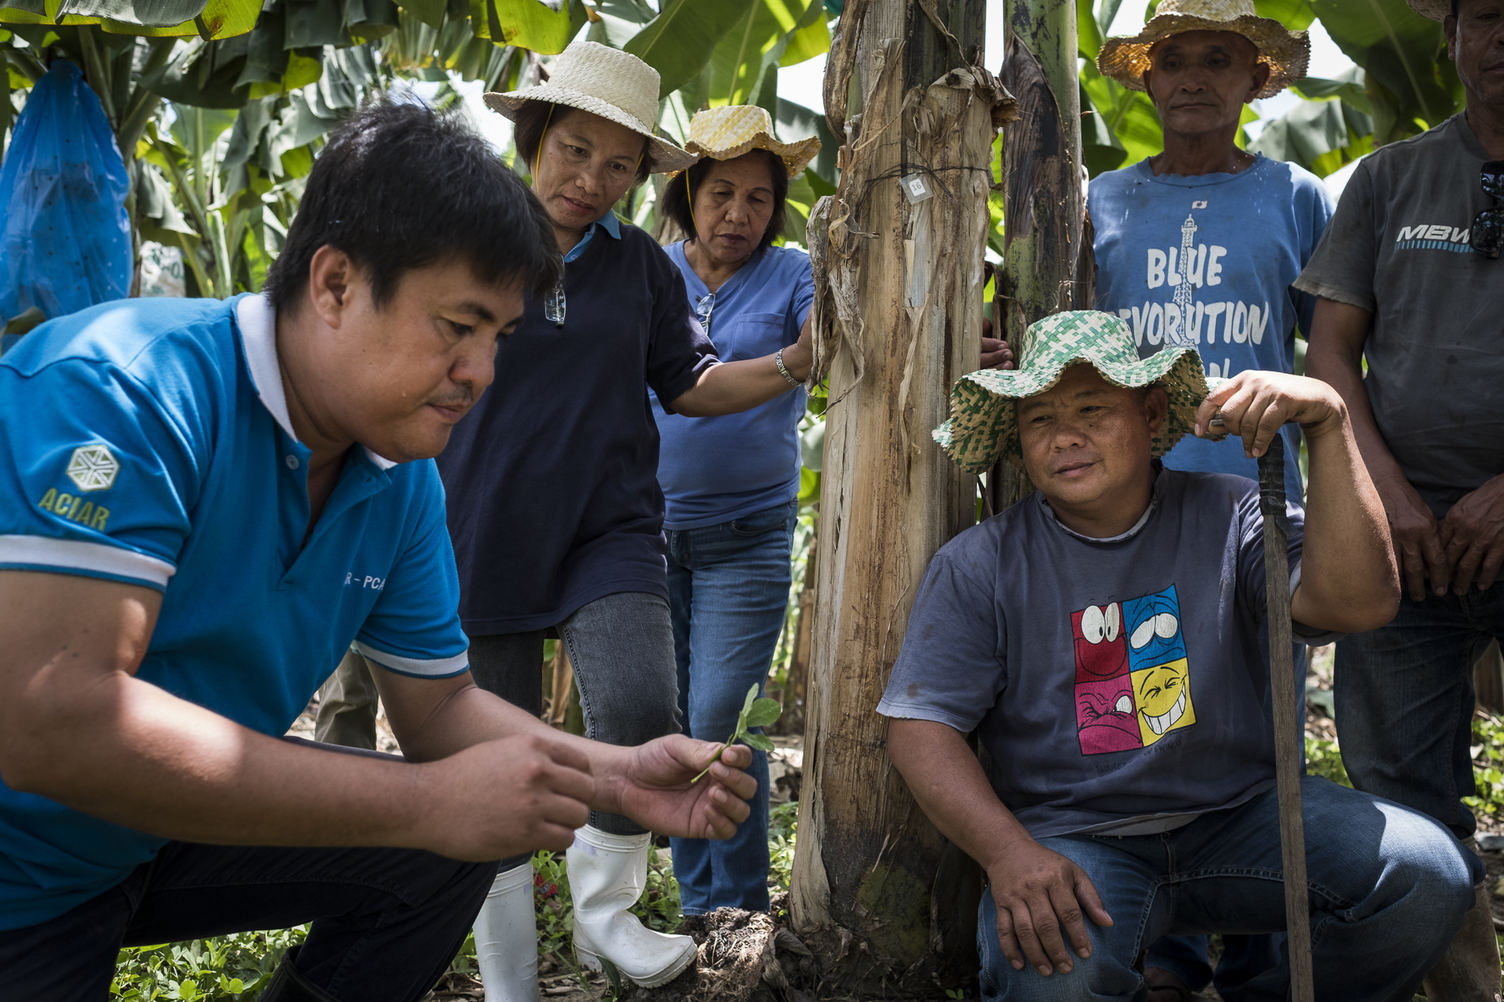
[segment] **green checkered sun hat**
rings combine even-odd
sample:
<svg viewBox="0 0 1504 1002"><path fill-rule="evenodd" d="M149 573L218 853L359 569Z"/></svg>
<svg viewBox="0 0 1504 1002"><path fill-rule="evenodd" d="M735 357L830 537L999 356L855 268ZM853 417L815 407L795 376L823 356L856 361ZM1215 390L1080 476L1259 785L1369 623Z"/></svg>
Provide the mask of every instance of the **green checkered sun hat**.
<svg viewBox="0 0 1504 1002"><path fill-rule="evenodd" d="M1054 314L1030 325L1024 335L1020 363L1016 370L980 370L961 377L951 389L951 417L932 433L935 440L960 467L970 473L983 473L1002 455L1022 470L1023 460L1013 401L1045 392L1056 384L1067 367L1078 362L1090 363L1109 383L1128 388L1159 384L1169 397L1168 421L1152 442L1152 456L1161 456L1194 427L1195 412L1209 391L1199 354L1192 347L1167 347L1146 359L1139 359L1131 330L1120 317L1094 310Z"/></svg>

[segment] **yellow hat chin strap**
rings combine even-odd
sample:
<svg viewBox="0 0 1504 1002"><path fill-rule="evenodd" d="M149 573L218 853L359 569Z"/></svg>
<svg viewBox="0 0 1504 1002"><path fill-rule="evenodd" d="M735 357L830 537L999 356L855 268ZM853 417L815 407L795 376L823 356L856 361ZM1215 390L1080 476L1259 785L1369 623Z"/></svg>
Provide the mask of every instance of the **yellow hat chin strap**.
<svg viewBox="0 0 1504 1002"><path fill-rule="evenodd" d="M552 113L556 106L551 102L542 133L539 138L537 150L535 156L535 165L533 175L533 181L537 183L539 170L541 166L541 155L544 141L551 119Z"/></svg>

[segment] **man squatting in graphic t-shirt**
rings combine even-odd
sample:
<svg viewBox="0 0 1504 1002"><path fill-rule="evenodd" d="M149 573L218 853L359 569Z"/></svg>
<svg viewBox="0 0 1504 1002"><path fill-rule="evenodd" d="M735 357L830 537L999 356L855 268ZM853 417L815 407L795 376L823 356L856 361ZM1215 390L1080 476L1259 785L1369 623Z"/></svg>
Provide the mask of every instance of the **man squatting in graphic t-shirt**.
<svg viewBox="0 0 1504 1002"><path fill-rule="evenodd" d="M983 999L1141 998L1146 985L1133 963L1144 946L1163 934L1276 933L1285 923L1272 732L1261 709L1268 675L1257 641L1266 617L1262 527L1257 484L1239 477L1165 469L1155 459L1191 429L1206 430L1216 410L1251 454L1262 452L1284 421L1302 423L1310 448L1309 506L1288 505L1293 631L1310 638L1369 628L1393 615L1399 592L1381 504L1362 464L1341 397L1324 383L1281 373L1246 371L1208 394L1195 349L1176 348L1139 361L1127 322L1101 312L1046 317L1027 332L1018 372L974 372L956 384L950 419L936 437L965 470L985 469L1002 452L1038 489L1031 497L955 538L936 554L917 593L904 644L878 711L890 718L889 753L932 823L987 870L978 934ZM1482 864L1432 818L1315 776L1302 779L1316 994L1323 1000L1407 1000L1463 920ZM1283 961L1245 984L1241 999L1286 997L1290 972ZM995 764L990 783L965 737L975 729Z"/></svg>
<svg viewBox="0 0 1504 1002"><path fill-rule="evenodd" d="M1292 32L1274 20L1220 6L1216 11L1202 0L1166 0L1138 37L1110 38L1098 54L1101 72L1152 97L1163 127L1164 151L1142 162L1097 176L1090 184L1089 209L1095 228L1096 308L1117 314L1131 325L1139 354L1146 357L1168 346L1190 345L1202 352L1208 377L1227 377L1250 369L1293 371L1296 327L1308 333L1315 297L1290 288L1316 246L1332 213L1331 200L1321 180L1301 167L1245 152L1235 142L1245 104L1273 96L1304 74L1310 45L1305 31ZM1205 937L1174 937L1148 946L1145 968L1151 1002L1177 1002L1213 980ZM1164 457L1168 468L1256 477L1256 466L1235 440L1212 441L1190 437ZM1228 990L1276 962L1278 944L1268 937L1226 937L1215 975L1218 989ZM1286 497L1301 498L1297 426L1286 426ZM1296 644L1294 666L1302 692L1306 668L1305 645Z"/></svg>

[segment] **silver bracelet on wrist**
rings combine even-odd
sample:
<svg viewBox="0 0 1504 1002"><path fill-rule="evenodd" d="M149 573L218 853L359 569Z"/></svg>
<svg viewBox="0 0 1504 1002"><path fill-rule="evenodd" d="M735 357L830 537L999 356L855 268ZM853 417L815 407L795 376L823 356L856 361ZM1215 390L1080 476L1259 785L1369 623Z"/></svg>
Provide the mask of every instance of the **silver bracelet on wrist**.
<svg viewBox="0 0 1504 1002"><path fill-rule="evenodd" d="M780 348L774 354L775 366L782 377L792 386L800 386L802 382L794 378L786 367L783 361L782 356L784 349Z"/></svg>

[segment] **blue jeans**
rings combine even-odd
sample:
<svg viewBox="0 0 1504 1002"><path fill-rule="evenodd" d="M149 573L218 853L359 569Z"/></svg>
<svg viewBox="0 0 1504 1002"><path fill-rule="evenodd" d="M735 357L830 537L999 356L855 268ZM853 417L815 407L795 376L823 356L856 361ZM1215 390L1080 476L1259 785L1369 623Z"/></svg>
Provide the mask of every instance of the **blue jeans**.
<svg viewBox="0 0 1504 1002"><path fill-rule="evenodd" d="M678 678L678 701L685 732L698 739L722 741L733 732L748 689L765 682L785 615L791 582L790 556L798 506L795 501L719 525L667 532L668 580ZM682 912L698 916L722 907L768 911L768 767L766 753L754 751L749 773L758 780L759 792L751 801L752 813L730 840L675 839L671 841L674 870L680 885Z"/></svg>
<svg viewBox="0 0 1504 1002"><path fill-rule="evenodd" d="M1277 964L1283 951L1284 933L1270 935L1243 936L1233 935L1223 936L1223 950L1214 973L1208 960L1208 936L1166 936L1150 945L1145 960L1145 967L1156 967L1176 975L1194 992L1199 992L1214 980L1219 993L1225 994ZM1306 715L1305 693L1308 658L1307 645L1297 641L1293 646L1292 661L1296 681L1297 705L1297 731L1303 738ZM1273 728L1271 676L1266 676L1263 710L1266 726ZM1259 634L1261 654L1267 669L1269 665L1267 631ZM1305 765L1305 747L1302 739L1300 746L1302 773Z"/></svg>
<svg viewBox="0 0 1504 1002"><path fill-rule="evenodd" d="M978 947L981 958L981 993L983 1000L1137 1000L1146 997L1144 981L1133 965L1145 946L1166 933L1272 933L1286 926L1276 791L1272 789L1239 807L1208 813L1178 830L1157 835L1119 837L1072 835L1041 839L1041 844L1072 859L1088 873L1115 925L1101 928L1087 920L1093 951L1089 960L1076 959L1071 973L1042 976L1031 966L1015 972L998 945L995 904L989 892L979 907ZM1484 875L1481 861L1430 817L1317 777L1305 777L1302 784L1316 997L1326 1002L1361 1000L1408 1002L1455 935L1474 900L1473 884ZM1282 951L1279 963L1223 996L1226 1002L1283 1001L1289 993L1288 962Z"/></svg>
<svg viewBox="0 0 1504 1002"><path fill-rule="evenodd" d="M1482 592L1474 588L1465 595L1428 596L1419 603L1404 595L1396 619L1381 629L1344 638L1337 645L1334 686L1337 724L1343 762L1355 787L1429 814L1449 827L1460 839L1474 834L1476 820L1458 798L1475 793L1470 747L1475 697L1472 669L1491 637L1504 637L1504 581Z"/></svg>

